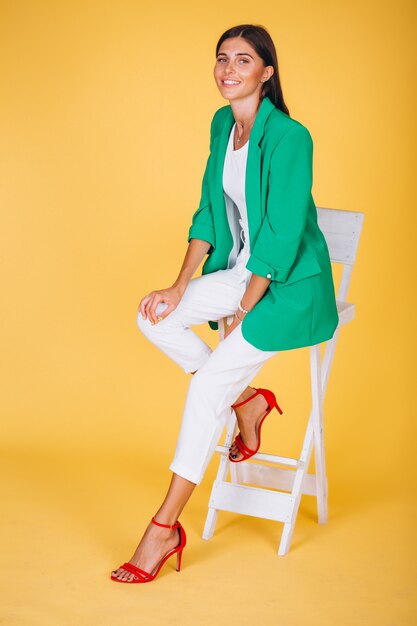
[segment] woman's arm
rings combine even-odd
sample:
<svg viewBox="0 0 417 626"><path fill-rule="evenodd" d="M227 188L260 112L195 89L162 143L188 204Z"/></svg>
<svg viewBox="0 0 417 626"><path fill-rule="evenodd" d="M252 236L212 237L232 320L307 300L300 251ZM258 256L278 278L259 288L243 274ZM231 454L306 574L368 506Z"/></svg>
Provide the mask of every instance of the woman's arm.
<svg viewBox="0 0 417 626"><path fill-rule="evenodd" d="M182 293L183 294L188 284L204 257L208 252L211 246L209 242L200 239L192 238L189 243L187 251L181 268L178 276L172 287L179 287Z"/></svg>
<svg viewBox="0 0 417 626"><path fill-rule="evenodd" d="M179 275L171 287L161 290L153 291L144 297L141 301L138 308L140 311L143 319L148 318L153 325L158 322L156 312L156 308L161 302L168 305L160 316L164 318L175 309L178 305L188 284L204 257L212 246L209 242L198 239L192 238L189 243Z"/></svg>
<svg viewBox="0 0 417 626"><path fill-rule="evenodd" d="M170 288L158 291L153 291L142 299L138 307L144 319L148 318L154 325L158 321L155 309L159 303L163 302L169 305L160 316L164 318L176 308L190 280L206 254L215 246L214 229L209 192L208 179L209 165L213 140L222 127L222 116L225 112L226 107L222 107L214 113L210 128L210 153L208 157L202 183L200 203L192 218L192 224L189 230L188 239L189 245L181 268L178 277Z"/></svg>
<svg viewBox="0 0 417 626"><path fill-rule="evenodd" d="M252 274L250 281L244 294L242 298L241 303L242 307L248 311L252 309L264 295L271 282L271 280L255 274Z"/></svg>

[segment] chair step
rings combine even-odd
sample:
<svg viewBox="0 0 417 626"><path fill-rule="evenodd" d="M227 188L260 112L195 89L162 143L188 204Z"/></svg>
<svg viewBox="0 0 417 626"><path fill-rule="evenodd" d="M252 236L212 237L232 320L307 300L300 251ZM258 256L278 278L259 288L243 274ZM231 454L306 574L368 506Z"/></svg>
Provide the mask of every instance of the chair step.
<svg viewBox="0 0 417 626"><path fill-rule="evenodd" d="M297 474L296 470L264 465L257 463L242 462L233 466L235 473L235 478L231 483L236 484L256 485L268 489L275 489L289 492L293 492L294 488L294 482ZM315 496L317 492L316 474L305 472L300 489L303 495Z"/></svg>
<svg viewBox="0 0 417 626"><path fill-rule="evenodd" d="M302 467L303 463L298 459L296 459L264 453L256 453L251 459L255 460L266 461L271 463L284 465L297 468ZM219 445L215 449L219 454L229 456L229 449L227 446L223 446Z"/></svg>
<svg viewBox="0 0 417 626"><path fill-rule="evenodd" d="M292 494L279 492L261 488L245 486L223 481L215 481L213 486L209 503L209 508L273 520L287 523L292 521L294 508L295 498Z"/></svg>

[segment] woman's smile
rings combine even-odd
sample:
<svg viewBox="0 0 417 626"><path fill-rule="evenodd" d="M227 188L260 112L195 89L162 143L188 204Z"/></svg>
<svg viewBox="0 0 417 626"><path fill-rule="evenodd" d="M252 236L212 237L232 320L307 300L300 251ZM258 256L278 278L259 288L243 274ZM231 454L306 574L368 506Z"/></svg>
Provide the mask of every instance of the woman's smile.
<svg viewBox="0 0 417 626"><path fill-rule="evenodd" d="M229 79L226 79L222 81L222 82L225 87L233 87L238 85L242 82Z"/></svg>

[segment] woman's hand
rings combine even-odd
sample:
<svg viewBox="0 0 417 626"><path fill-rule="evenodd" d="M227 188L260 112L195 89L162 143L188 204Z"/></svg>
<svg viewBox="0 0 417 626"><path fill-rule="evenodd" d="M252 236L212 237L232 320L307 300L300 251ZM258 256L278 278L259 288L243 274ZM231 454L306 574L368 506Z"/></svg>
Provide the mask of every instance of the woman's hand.
<svg viewBox="0 0 417 626"><path fill-rule="evenodd" d="M206 254L207 254L211 246L209 242L191 237L187 250L180 272L176 280L170 288L151 292L141 300L138 309L142 315L143 319L148 319L153 324L158 323L158 317L165 318L177 307L185 291L190 280ZM156 307L161 303L167 304L165 310L157 316L156 312Z"/></svg>
<svg viewBox="0 0 417 626"><path fill-rule="evenodd" d="M224 339L241 323L237 318L235 315L233 318L233 322L228 326L227 327L224 334Z"/></svg>
<svg viewBox="0 0 417 626"><path fill-rule="evenodd" d="M168 288L151 292L141 300L138 309L141 314L143 319L148 319L153 324L158 323L158 317L162 317L164 319L177 307L185 290L178 286ZM161 302L167 305L165 310L157 316L156 309Z"/></svg>

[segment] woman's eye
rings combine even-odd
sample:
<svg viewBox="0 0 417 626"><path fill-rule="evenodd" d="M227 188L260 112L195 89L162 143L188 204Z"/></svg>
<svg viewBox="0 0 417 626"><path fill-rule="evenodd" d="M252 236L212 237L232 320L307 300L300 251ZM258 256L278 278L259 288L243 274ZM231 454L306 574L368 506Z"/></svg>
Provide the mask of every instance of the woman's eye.
<svg viewBox="0 0 417 626"><path fill-rule="evenodd" d="M244 63L249 63L249 60L245 59L241 59L238 61L242 61ZM226 61L226 59L224 58L220 58L216 60L219 62Z"/></svg>

